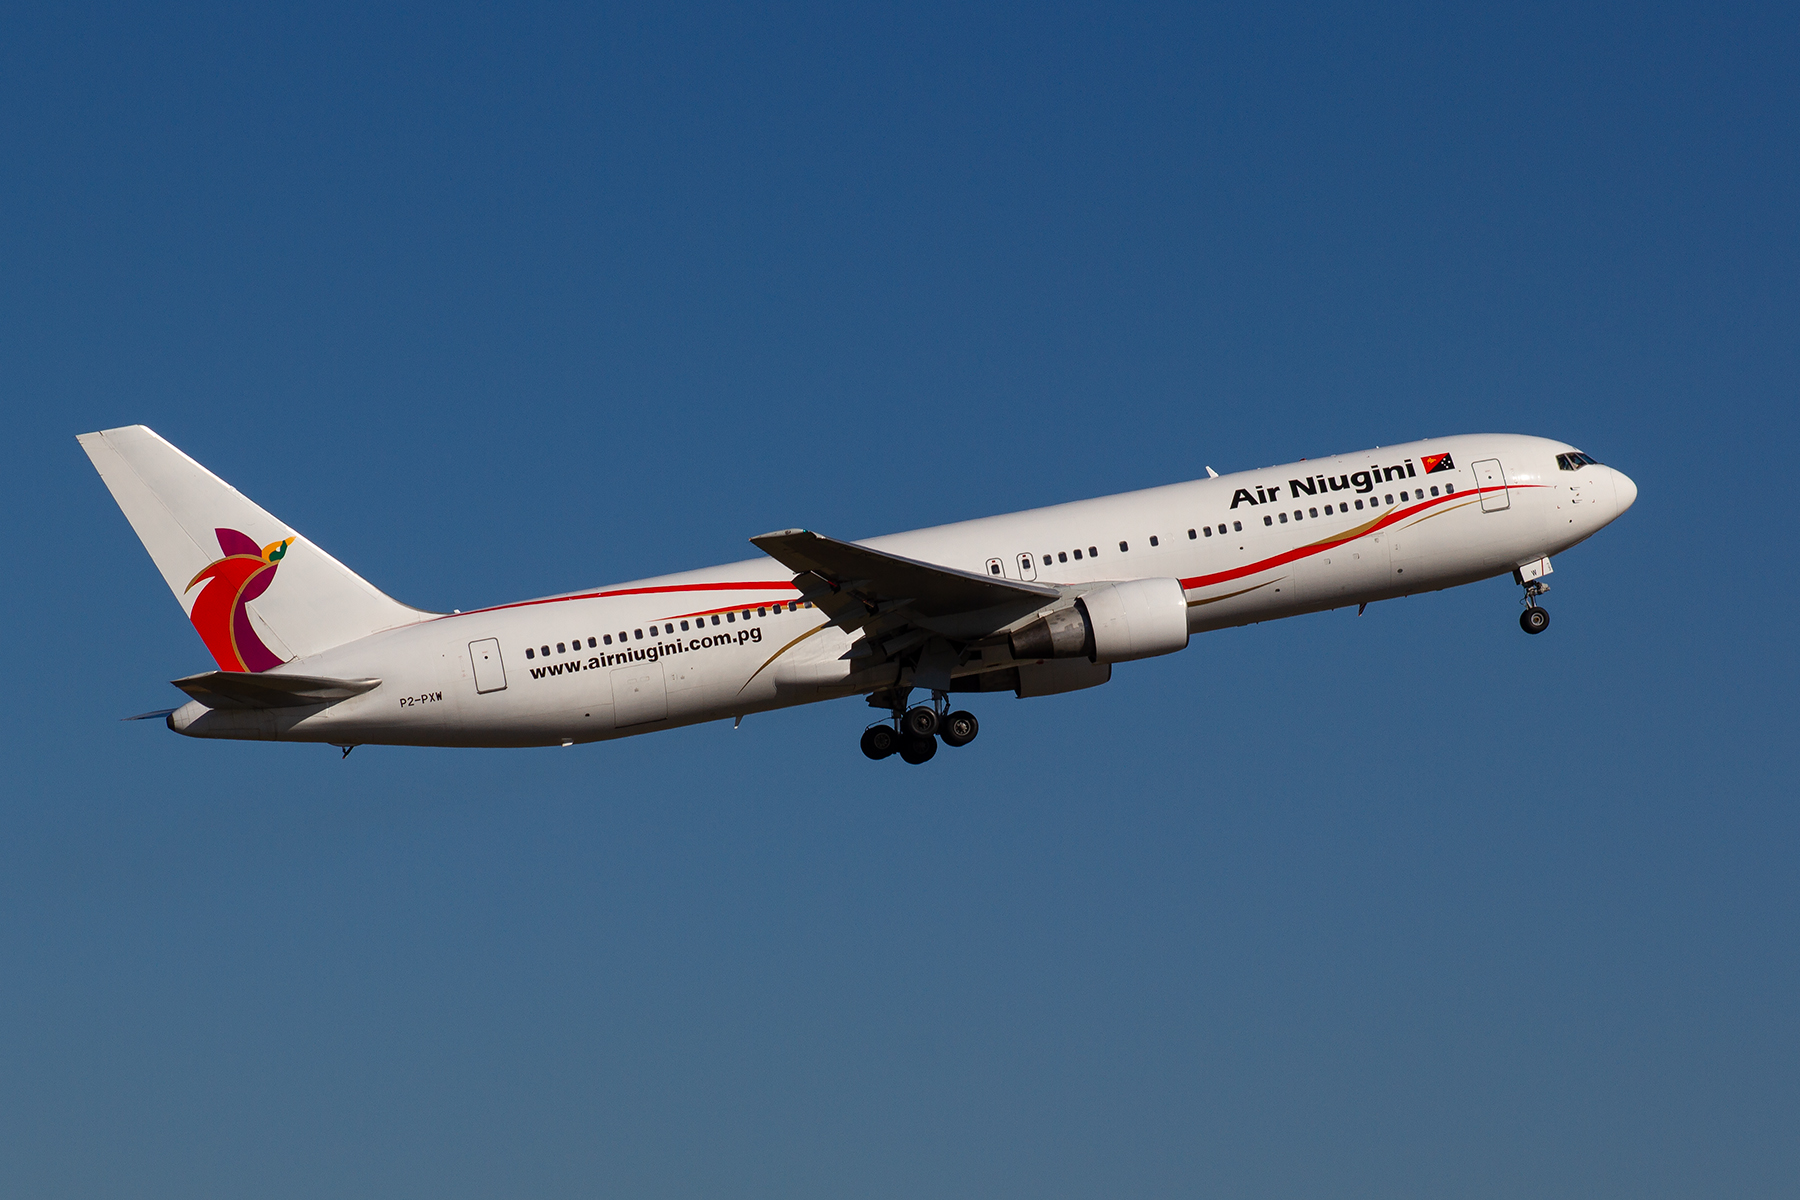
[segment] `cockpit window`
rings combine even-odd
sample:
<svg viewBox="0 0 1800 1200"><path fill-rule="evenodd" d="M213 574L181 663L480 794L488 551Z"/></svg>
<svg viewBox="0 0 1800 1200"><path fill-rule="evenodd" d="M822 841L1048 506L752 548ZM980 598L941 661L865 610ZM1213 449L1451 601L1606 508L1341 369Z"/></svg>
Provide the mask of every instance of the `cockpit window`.
<svg viewBox="0 0 1800 1200"><path fill-rule="evenodd" d="M1586 465L1601 465L1591 456L1581 452L1570 452L1555 456L1560 470L1575 471Z"/></svg>

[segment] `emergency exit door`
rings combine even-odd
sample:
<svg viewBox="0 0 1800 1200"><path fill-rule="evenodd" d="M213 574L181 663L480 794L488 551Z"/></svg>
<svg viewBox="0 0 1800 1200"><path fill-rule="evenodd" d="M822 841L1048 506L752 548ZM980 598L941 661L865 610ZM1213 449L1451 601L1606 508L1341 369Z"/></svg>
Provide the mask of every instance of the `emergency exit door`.
<svg viewBox="0 0 1800 1200"><path fill-rule="evenodd" d="M468 646L473 675L478 693L487 693L506 689L507 685L499 645L497 638L471 642Z"/></svg>
<svg viewBox="0 0 1800 1200"><path fill-rule="evenodd" d="M616 669L611 674L615 727L621 728L665 719L667 712L667 694L664 669L660 662L647 662Z"/></svg>
<svg viewBox="0 0 1800 1200"><path fill-rule="evenodd" d="M1510 501L1503 469L1498 459L1474 461L1472 468L1480 491L1481 507L1485 513L1509 509Z"/></svg>

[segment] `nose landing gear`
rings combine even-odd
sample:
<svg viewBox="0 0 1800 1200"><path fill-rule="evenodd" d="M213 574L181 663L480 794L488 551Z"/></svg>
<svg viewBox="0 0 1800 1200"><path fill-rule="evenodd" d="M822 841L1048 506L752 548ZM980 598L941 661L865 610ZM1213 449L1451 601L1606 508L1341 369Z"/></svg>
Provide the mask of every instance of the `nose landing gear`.
<svg viewBox="0 0 1800 1200"><path fill-rule="evenodd" d="M939 740L951 747L965 746L974 740L979 731L979 724L974 714L961 710L949 712L947 694L933 691L931 704L906 708L906 691L894 691L871 698L871 704L891 706L892 717L868 727L861 736L861 750L871 760L881 760L897 753L904 761L915 765L924 763L936 755Z"/></svg>
<svg viewBox="0 0 1800 1200"><path fill-rule="evenodd" d="M1543 632L1549 625L1549 615L1547 611L1536 604L1537 598L1549 590L1549 585L1540 579L1535 579L1525 584L1524 610L1520 617L1520 626L1526 633L1534 635Z"/></svg>

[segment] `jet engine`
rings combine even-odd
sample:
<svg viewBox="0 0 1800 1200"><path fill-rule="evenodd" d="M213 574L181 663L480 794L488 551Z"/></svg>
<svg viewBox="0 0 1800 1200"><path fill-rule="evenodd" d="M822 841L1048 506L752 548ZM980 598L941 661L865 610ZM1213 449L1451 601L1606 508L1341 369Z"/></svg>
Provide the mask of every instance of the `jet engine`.
<svg viewBox="0 0 1800 1200"><path fill-rule="evenodd" d="M1180 582L1172 578L1151 578L1109 584L1084 593L1069 607L1058 609L1010 634L1011 656L1023 660L1085 657L1096 664L1122 662L1170 653L1185 648L1188 642L1187 603Z"/></svg>

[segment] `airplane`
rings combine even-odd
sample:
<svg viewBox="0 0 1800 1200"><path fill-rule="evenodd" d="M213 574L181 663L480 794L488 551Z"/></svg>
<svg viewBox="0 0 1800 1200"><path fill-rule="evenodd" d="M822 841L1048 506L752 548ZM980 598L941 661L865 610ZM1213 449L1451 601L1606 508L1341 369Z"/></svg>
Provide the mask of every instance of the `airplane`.
<svg viewBox="0 0 1800 1200"><path fill-rule="evenodd" d="M861 733L863 753L918 764L977 738L978 718L949 699L964 692L1043 697L1107 684L1115 665L1184 650L1193 634L1448 588L1510 573L1522 590L1521 628L1544 633L1550 560L1610 524L1636 500L1634 481L1567 443L1523 435L1459 435L1315 459L1185 482L851 542L796 528L751 537L759 558L451 614L422 611L392 599L141 424L82 435L78 439L219 668L173 681L190 699L178 708L144 714L189 737L327 743L344 753L364 744L467 747L573 746L856 695L884 714Z"/></svg>

